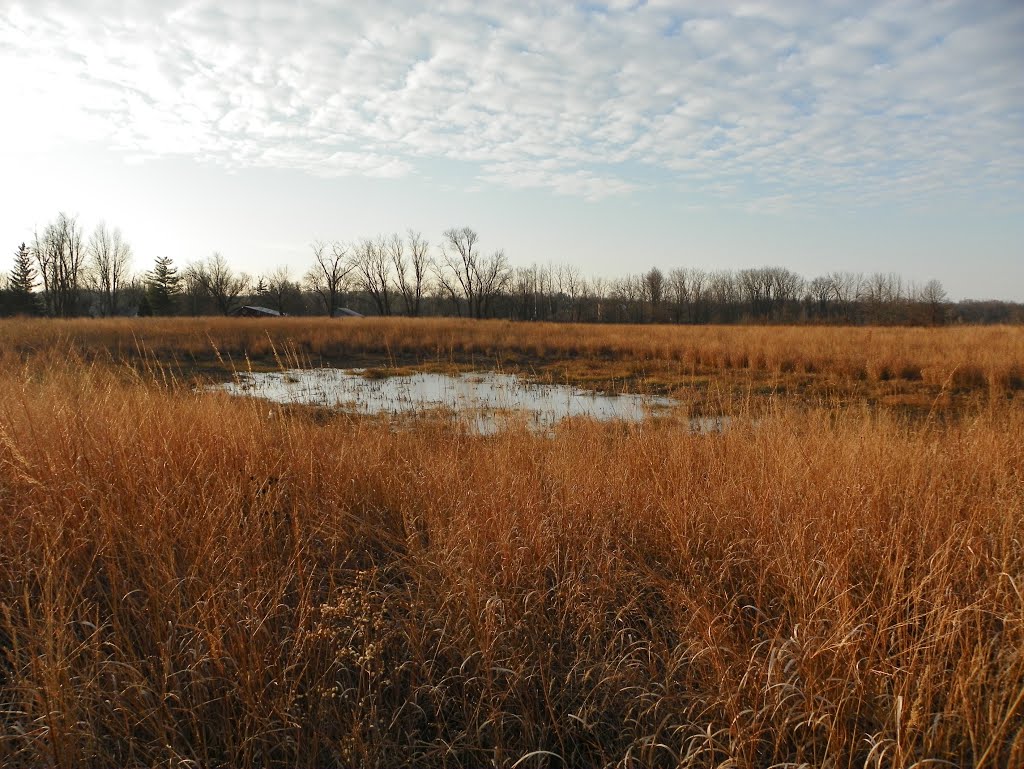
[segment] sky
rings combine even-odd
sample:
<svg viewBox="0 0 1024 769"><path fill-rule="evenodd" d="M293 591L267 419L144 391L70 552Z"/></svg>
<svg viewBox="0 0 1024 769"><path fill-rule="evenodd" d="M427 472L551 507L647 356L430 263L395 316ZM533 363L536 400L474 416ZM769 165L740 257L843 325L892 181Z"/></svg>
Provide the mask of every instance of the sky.
<svg viewBox="0 0 1024 769"><path fill-rule="evenodd" d="M256 275L287 264L297 278L310 266L312 241L349 241L414 228L436 245L449 227L472 226L486 251L502 248L513 265L566 263L605 277L675 266L717 269L779 265L811 277L834 270L896 272L913 281L941 280L952 298L1024 299L1024 1L886 0L882 2L675 0L592 2L329 2L317 0L167 0L0 0L0 247L0 271L9 269L15 247L62 211L77 216L87 232L101 221L120 228L133 248L138 271L163 254L183 265L220 251L236 269Z"/></svg>

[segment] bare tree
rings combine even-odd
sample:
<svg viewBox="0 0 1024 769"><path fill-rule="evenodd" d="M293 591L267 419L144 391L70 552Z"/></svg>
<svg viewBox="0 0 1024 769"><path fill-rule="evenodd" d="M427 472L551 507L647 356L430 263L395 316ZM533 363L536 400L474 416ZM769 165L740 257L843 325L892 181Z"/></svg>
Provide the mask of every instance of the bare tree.
<svg viewBox="0 0 1024 769"><path fill-rule="evenodd" d="M299 292L298 286L291 278L289 266L279 266L265 278L266 294L273 306L278 312L285 313L289 298L296 296Z"/></svg>
<svg viewBox="0 0 1024 769"><path fill-rule="evenodd" d="M777 319L784 318L789 310L796 306L804 290L806 282L802 276L788 269L780 267L770 267L765 270L767 277L769 304L768 312L770 317Z"/></svg>
<svg viewBox="0 0 1024 769"><path fill-rule="evenodd" d="M191 264L186 266L182 274L182 294L189 314L196 316L203 314L204 305L208 297L199 273L201 268L198 264Z"/></svg>
<svg viewBox="0 0 1024 769"><path fill-rule="evenodd" d="M383 316L391 315L390 267L389 242L382 236L375 240L365 239L355 249L353 264L358 285L371 296L379 314ZM402 250L401 238L397 238L398 248Z"/></svg>
<svg viewBox="0 0 1024 769"><path fill-rule="evenodd" d="M543 320L557 320L561 309L563 273L561 267L557 268L549 262L546 267L541 267L538 274L540 295L544 302L545 309Z"/></svg>
<svg viewBox="0 0 1024 769"><path fill-rule="evenodd" d="M751 317L756 318L767 317L770 311L771 295L770 278L767 269L759 268L741 269L737 275L738 285L749 307Z"/></svg>
<svg viewBox="0 0 1024 769"><path fill-rule="evenodd" d="M650 305L652 321L658 321L660 308L664 295L665 280L664 275L660 269L654 267L643 276L643 287L646 298Z"/></svg>
<svg viewBox="0 0 1024 769"><path fill-rule="evenodd" d="M444 232L441 248L441 260L434 265L439 284L452 299L461 315L460 301L466 301L468 314L475 318L481 318L488 314L494 296L506 288L511 278L511 269L503 251L499 250L488 257L481 254L478 247L479 235L468 226L458 229L453 228Z"/></svg>
<svg viewBox="0 0 1024 769"><path fill-rule="evenodd" d="M731 270L718 270L711 272L708 276L708 287L707 292L709 304L708 312L709 320L713 314L715 322L729 322L735 320L738 314L736 309L741 297L739 281Z"/></svg>
<svg viewBox="0 0 1024 769"><path fill-rule="evenodd" d="M465 299L468 305L468 314L474 316L474 304L477 290L475 281L479 251L477 244L479 237L475 231L467 226L460 229L452 228L444 232L441 247L441 258L435 265L435 271L439 284L452 299L458 314L462 315L460 300Z"/></svg>
<svg viewBox="0 0 1024 769"><path fill-rule="evenodd" d="M645 315L644 307L646 296L644 281L642 276L630 274L612 282L610 289L611 298L615 301L616 316L615 320L621 322L643 322Z"/></svg>
<svg viewBox="0 0 1024 769"><path fill-rule="evenodd" d="M919 293L919 299L925 306L928 312L930 322L934 325L941 325L945 320L947 296L946 292L940 281L933 279L927 282L922 288Z"/></svg>
<svg viewBox="0 0 1024 769"><path fill-rule="evenodd" d="M903 281L901 277L893 273L886 273L876 272L866 277L861 283L857 299L862 303L870 321L878 323L891 322L895 319L895 308L903 298Z"/></svg>
<svg viewBox="0 0 1024 769"><path fill-rule="evenodd" d="M239 296L246 292L249 285L249 278L245 273L235 274L226 260L218 251L205 261L194 265L189 269L204 291L214 302L219 312L226 315L231 311Z"/></svg>
<svg viewBox="0 0 1024 769"><path fill-rule="evenodd" d="M85 256L82 231L75 218L61 212L55 221L46 226L41 237L37 231L35 236L32 251L38 265L44 288L44 300L49 314L68 318L76 312L80 293Z"/></svg>
<svg viewBox="0 0 1024 769"><path fill-rule="evenodd" d="M518 317L523 320L538 320L538 269L535 263L529 267L520 267L515 269L513 291L516 298Z"/></svg>
<svg viewBox="0 0 1024 769"><path fill-rule="evenodd" d="M125 242L119 228L109 229L102 221L96 228L90 239L89 248L88 276L91 286L100 294L100 313L105 316L117 315L120 295L124 284L128 279L128 270L132 254L130 245Z"/></svg>
<svg viewBox="0 0 1024 769"><path fill-rule="evenodd" d="M399 291L402 297L406 315L413 317L420 315L429 263L429 245L421 234L410 229L407 234L409 251L407 260L400 237L396 233L389 242L389 251Z"/></svg>
<svg viewBox="0 0 1024 769"><path fill-rule="evenodd" d="M56 314L55 309L54 292L51 286L55 281L54 270L52 266L53 257L47 244L47 234L45 228L41 236L37 229L34 234L31 252L38 266L38 274L42 281L42 292L43 308L46 315L52 316Z"/></svg>
<svg viewBox="0 0 1024 769"><path fill-rule="evenodd" d="M497 250L489 257L484 257L478 261L477 282L478 289L476 318L489 317L492 312L492 303L495 298L506 290L511 280L512 271L505 254L503 250Z"/></svg>
<svg viewBox="0 0 1024 769"><path fill-rule="evenodd" d="M597 322L601 322L605 320L605 313L606 303L608 296L608 281L600 275L591 279L590 284L590 293L594 303L594 318Z"/></svg>
<svg viewBox="0 0 1024 769"><path fill-rule="evenodd" d="M686 269L676 268L670 271L667 278L668 294L671 300L673 320L678 323L682 322L691 303L689 277Z"/></svg>
<svg viewBox="0 0 1024 769"><path fill-rule="evenodd" d="M816 277L807 284L807 294L813 308L813 312L818 318L828 319L832 314L836 301L836 287L831 275Z"/></svg>
<svg viewBox="0 0 1024 769"><path fill-rule="evenodd" d="M327 244L317 240L312 246L315 262L305 276L307 286L319 295L327 315L333 317L339 306L339 300L344 290L347 278L355 266L348 259L347 249L338 242L331 244L329 251Z"/></svg>
<svg viewBox="0 0 1024 769"><path fill-rule="evenodd" d="M563 288L569 301L570 319L574 322L580 322L582 311L582 303L586 289L586 284L578 267L571 265L566 265L563 275Z"/></svg>
<svg viewBox="0 0 1024 769"><path fill-rule="evenodd" d="M709 316L709 276L707 272L701 269L693 268L688 271L689 281L689 292L690 300L688 321L696 323Z"/></svg>

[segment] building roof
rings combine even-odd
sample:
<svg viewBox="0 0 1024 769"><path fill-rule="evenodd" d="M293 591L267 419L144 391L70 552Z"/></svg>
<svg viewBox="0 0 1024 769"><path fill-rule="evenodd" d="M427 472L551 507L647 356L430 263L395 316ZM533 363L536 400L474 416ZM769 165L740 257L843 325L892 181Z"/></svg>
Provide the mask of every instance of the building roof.
<svg viewBox="0 0 1024 769"><path fill-rule="evenodd" d="M256 315L261 316L282 316L281 312L267 307L251 305L245 305L231 311L230 314L234 316Z"/></svg>

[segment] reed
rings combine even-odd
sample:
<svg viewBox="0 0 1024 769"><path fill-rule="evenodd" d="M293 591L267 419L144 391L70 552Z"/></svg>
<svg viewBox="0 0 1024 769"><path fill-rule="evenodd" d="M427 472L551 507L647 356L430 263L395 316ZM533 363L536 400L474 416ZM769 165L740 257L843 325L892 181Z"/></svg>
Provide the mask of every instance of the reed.
<svg viewBox="0 0 1024 769"><path fill-rule="evenodd" d="M914 420L860 406L838 409L797 408L782 399L755 420L739 416L723 435L697 435L669 422L626 426L565 422L550 439L519 429L479 438L438 420L399 432L376 420L294 410L192 389L166 369L124 369L88 352L135 334L152 351L210 344L199 324L83 322L0 327L22 350L0 363L0 759L3 765L553 766L1024 766L1024 413L1018 400L992 401L956 420ZM1021 335L1011 328L926 331L655 328L644 334L604 328L578 332L577 351L628 356L683 354L793 360L861 366L868 355L929 366L1013 366ZM462 345L544 345L543 355L558 355L571 337L535 326L384 321L323 331L309 321L286 321L274 332L313 344L428 349L460 336ZM265 327L226 320L208 331L222 352L260 344ZM69 344L85 350L80 358L45 353Z"/></svg>

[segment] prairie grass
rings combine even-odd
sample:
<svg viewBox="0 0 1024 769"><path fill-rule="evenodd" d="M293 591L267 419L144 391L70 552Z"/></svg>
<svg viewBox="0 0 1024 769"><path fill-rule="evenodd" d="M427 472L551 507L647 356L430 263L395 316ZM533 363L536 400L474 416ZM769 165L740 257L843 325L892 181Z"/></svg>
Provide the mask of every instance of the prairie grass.
<svg viewBox="0 0 1024 769"><path fill-rule="evenodd" d="M796 407L782 399L755 420L739 415L724 434L695 435L675 424L607 425L565 422L550 439L520 429L480 438L437 421L399 432L380 422L195 391L156 369L148 373L57 353L61 347L127 345L133 331L150 350L201 353L206 331L159 322L0 325L21 351L0 364L0 765L768 767L1023 766L1024 756L1024 413L1019 400L989 400L953 421L915 420L857 405L841 409ZM593 356L699 355L859 367L886 360L947 372L969 365L1005 372L1020 364L1021 332L1011 329L956 329L939 332L793 329L594 329L573 338L556 327L385 321L322 331L308 321L288 321L276 329L313 353L331 346L426 350L447 340L482 352L543 345L542 355L564 355L569 344ZM209 327L218 348L253 354L267 328L227 320Z"/></svg>
<svg viewBox="0 0 1024 769"><path fill-rule="evenodd" d="M60 357L71 351L90 359L136 360L141 354L190 367L196 363L216 361L215 354L237 367L255 359L274 364L280 354L295 355L314 364L343 362L365 355L387 364L426 361L519 367L541 366L572 380L600 380L615 376L634 381L664 377L670 386L699 375L730 376L773 375L777 381L816 379L835 386L861 381L875 385L898 381L928 388L959 389L1001 395L1024 390L1024 326L999 326L940 328L880 328L876 327L592 325L439 319L370 318L355 319L301 318L262 319L192 318L146 319L11 320L0 323L0 360L34 358L49 351Z"/></svg>

